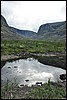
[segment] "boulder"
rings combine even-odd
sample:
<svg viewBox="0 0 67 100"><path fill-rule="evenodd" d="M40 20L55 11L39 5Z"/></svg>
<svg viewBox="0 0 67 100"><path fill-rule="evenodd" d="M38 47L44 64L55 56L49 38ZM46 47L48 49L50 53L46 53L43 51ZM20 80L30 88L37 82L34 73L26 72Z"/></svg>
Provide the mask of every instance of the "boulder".
<svg viewBox="0 0 67 100"><path fill-rule="evenodd" d="M36 82L36 85L41 85L42 87L42 82Z"/></svg>
<svg viewBox="0 0 67 100"><path fill-rule="evenodd" d="M60 77L61 80L65 80L66 78L66 74L61 74Z"/></svg>
<svg viewBox="0 0 67 100"><path fill-rule="evenodd" d="M27 82L30 80L27 80L29 79L25 80Z"/></svg>

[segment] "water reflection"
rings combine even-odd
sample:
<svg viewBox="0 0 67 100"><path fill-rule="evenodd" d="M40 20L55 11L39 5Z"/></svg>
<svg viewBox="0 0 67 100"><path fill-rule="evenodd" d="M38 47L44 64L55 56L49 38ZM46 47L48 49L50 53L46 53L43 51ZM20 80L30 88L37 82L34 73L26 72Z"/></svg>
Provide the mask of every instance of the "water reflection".
<svg viewBox="0 0 67 100"><path fill-rule="evenodd" d="M66 71L60 68L58 68L51 66L42 64L36 60L32 58L27 58L29 59L22 59L11 62L6 62L6 63L1 70L1 82L3 86L5 81L6 83L7 79L10 81L14 81L12 80L16 79L16 82L19 84L26 84L30 85L35 84L35 83L40 81L41 82L46 83L44 82L48 82L48 79L50 76L51 80L52 81L58 81L60 73L61 74L66 73ZM28 82L24 81L26 80L30 80Z"/></svg>

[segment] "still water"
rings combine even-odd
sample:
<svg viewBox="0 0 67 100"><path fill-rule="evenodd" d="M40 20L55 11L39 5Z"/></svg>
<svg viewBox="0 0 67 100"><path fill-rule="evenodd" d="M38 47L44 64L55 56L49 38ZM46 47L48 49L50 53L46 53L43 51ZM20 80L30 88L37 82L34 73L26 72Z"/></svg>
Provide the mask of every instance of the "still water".
<svg viewBox="0 0 67 100"><path fill-rule="evenodd" d="M11 62L6 62L6 64L2 67L1 72L1 85L3 86L7 80L8 78L9 83L14 82L16 79L16 81L18 84L19 85L24 84L30 86L33 84L35 84L37 82L42 82L43 83L48 82L49 77L50 78L52 82L53 80L55 82L59 80L59 75L62 74L66 73L66 70L64 70L60 68L54 67L49 65L45 65L39 62L37 62L39 61L33 58L28 58L26 59L22 59ZM26 80L30 80L28 82L24 81Z"/></svg>

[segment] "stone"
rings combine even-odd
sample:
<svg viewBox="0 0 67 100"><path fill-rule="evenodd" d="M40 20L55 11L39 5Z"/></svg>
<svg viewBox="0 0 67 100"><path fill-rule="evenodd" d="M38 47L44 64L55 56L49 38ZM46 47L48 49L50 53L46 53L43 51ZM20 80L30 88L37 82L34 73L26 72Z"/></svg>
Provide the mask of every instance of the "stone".
<svg viewBox="0 0 67 100"><path fill-rule="evenodd" d="M60 77L61 80L65 80L66 78L66 74L61 74Z"/></svg>
<svg viewBox="0 0 67 100"><path fill-rule="evenodd" d="M17 66L14 66L14 68L17 68Z"/></svg>
<svg viewBox="0 0 67 100"><path fill-rule="evenodd" d="M36 82L36 84L42 86L42 82Z"/></svg>
<svg viewBox="0 0 67 100"><path fill-rule="evenodd" d="M25 80L27 82L30 80Z"/></svg>
<svg viewBox="0 0 67 100"><path fill-rule="evenodd" d="M12 67L7 67L10 68Z"/></svg>

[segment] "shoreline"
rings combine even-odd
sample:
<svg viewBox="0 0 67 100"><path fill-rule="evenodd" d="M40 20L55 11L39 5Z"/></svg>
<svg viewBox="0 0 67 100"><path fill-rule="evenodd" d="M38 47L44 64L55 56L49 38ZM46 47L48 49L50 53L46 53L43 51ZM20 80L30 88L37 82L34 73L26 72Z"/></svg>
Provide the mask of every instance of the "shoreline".
<svg viewBox="0 0 67 100"><path fill-rule="evenodd" d="M65 53L50 53L44 54L40 53L36 54L38 53L20 53L16 54L6 55L2 55L1 57L1 61L6 61L7 60L20 58L19 59L21 58L33 56L43 56L41 57L47 56L45 57L49 56L51 57L51 56L55 57L53 56L59 56L57 55L62 56L67 54Z"/></svg>
<svg viewBox="0 0 67 100"><path fill-rule="evenodd" d="M27 53L22 53L7 55L2 55L1 58L1 62L11 61L14 60L25 59L31 57L32 59L32 57L36 59L38 59L39 62L44 64L53 66L65 69L66 71L66 53L49 53L45 54L39 53L33 53L25 52ZM2 63L1 65L3 66ZM2 68L2 67L1 66L1 68Z"/></svg>

